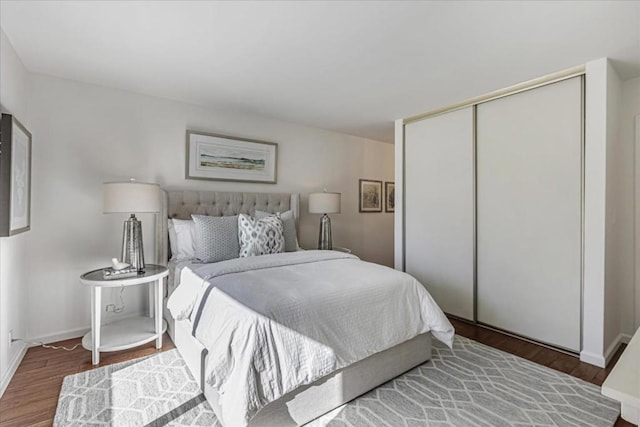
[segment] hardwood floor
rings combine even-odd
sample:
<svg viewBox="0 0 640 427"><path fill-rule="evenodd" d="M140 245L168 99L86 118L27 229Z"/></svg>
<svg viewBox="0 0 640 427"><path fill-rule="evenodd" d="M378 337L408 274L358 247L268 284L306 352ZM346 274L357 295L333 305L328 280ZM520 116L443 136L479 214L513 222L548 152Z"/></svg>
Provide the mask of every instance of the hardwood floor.
<svg viewBox="0 0 640 427"><path fill-rule="evenodd" d="M513 337L488 329L454 319L450 319L458 334L493 347L579 378L596 385L601 386L623 351L624 347L620 348L613 358L610 364L604 369L582 362L576 357Z"/></svg>
<svg viewBox="0 0 640 427"><path fill-rule="evenodd" d="M626 346L622 344L606 368L599 368L581 361L576 357L513 337L488 329L454 319L450 319L458 334L498 349L521 357L581 379L596 385L601 386L604 381L624 350ZM615 425L617 427L629 427L634 425L619 417Z"/></svg>
<svg viewBox="0 0 640 427"><path fill-rule="evenodd" d="M0 427L50 426L54 418L58 396L63 378L68 375L92 369L91 353L80 347L71 352L34 347L29 349L25 357L0 401ZM493 331L453 319L451 320L458 334L488 345L574 376L600 386L622 353L622 348L618 351L607 368L603 369L581 362L575 357ZM172 349L174 345L165 333L162 350L156 350L153 343L133 349L114 353L102 353L100 367ZM57 344L71 347L80 342L80 338L61 342ZM625 427L633 425L619 418L615 427Z"/></svg>
<svg viewBox="0 0 640 427"><path fill-rule="evenodd" d="M90 352L80 346L71 352L34 347L29 349L15 374L0 401L0 427L51 426L54 418L58 397L64 376L93 369ZM155 341L136 348L117 352L105 352L100 355L101 362L98 366L104 366L176 348L166 333L163 339L163 346L161 350L155 350ZM70 348L81 342L80 338L55 343Z"/></svg>

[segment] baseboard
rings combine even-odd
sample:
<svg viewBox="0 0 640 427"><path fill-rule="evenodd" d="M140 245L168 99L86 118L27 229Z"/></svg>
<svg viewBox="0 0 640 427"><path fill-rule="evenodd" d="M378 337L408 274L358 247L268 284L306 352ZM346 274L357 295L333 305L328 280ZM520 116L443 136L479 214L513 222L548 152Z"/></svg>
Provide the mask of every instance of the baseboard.
<svg viewBox="0 0 640 427"><path fill-rule="evenodd" d="M33 337L27 340L30 344L31 347L40 345L40 342L47 344L53 343L70 339L82 337L91 330L90 327L81 327L60 332L53 334L45 335L37 337ZM132 317L141 316L146 316L146 312L137 312L110 318L105 324L105 319L103 319L102 325L108 324L108 323Z"/></svg>
<svg viewBox="0 0 640 427"><path fill-rule="evenodd" d="M83 327L60 332L53 334L30 338L28 341L30 347L38 346L40 342L41 343L48 344L60 341L81 337L91 330L89 328Z"/></svg>
<svg viewBox="0 0 640 427"><path fill-rule="evenodd" d="M629 344L631 337L631 335L627 334L620 333L613 341L610 346L606 350L604 356L606 364L607 366L615 354L621 344Z"/></svg>
<svg viewBox="0 0 640 427"><path fill-rule="evenodd" d="M10 365L8 370L0 382L0 396L1 398L10 382L18 368L24 357L27 351L28 347L23 343L16 343L16 345L21 345L22 347L17 353Z"/></svg>
<svg viewBox="0 0 640 427"><path fill-rule="evenodd" d="M605 358L601 355L596 354L584 351L580 351L580 361L602 368L606 366Z"/></svg>
<svg viewBox="0 0 640 427"><path fill-rule="evenodd" d="M609 363L621 344L626 344L630 342L631 336L632 335L620 333L613 341L606 350L603 355L596 354L584 351L580 352L580 361L591 364L601 368L605 368Z"/></svg>

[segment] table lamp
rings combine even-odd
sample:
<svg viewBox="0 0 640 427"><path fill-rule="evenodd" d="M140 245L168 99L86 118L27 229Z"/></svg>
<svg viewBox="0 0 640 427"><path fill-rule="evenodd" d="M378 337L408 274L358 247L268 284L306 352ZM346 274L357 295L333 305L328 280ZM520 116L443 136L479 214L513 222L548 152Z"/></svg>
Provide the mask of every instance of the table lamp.
<svg viewBox="0 0 640 427"><path fill-rule="evenodd" d="M341 193L327 192L325 188L324 192L316 193L311 193L309 196L309 213L319 213L323 214L321 219L318 243L318 249L331 250L332 248L331 223L327 214L332 213L340 213L341 209Z"/></svg>
<svg viewBox="0 0 640 427"><path fill-rule="evenodd" d="M131 213L130 218L124 222L121 261L130 264L140 272L144 271L145 266L141 222L135 217L135 213L156 213L160 211L160 188L158 184L138 182L133 179L127 182L112 182L103 184L103 213Z"/></svg>

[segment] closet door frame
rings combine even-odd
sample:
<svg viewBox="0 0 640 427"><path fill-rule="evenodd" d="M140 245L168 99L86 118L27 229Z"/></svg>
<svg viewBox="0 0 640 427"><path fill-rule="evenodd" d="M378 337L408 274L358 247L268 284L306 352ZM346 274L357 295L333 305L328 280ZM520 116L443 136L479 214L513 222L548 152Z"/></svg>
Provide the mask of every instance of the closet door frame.
<svg viewBox="0 0 640 427"><path fill-rule="evenodd" d="M636 255L635 260L636 264L635 281L636 288L638 291L636 293L636 300L635 327L640 329L640 114L635 117L635 148L636 152L635 161L635 182L636 186L635 193L636 199L635 203L636 249Z"/></svg>
<svg viewBox="0 0 640 427"><path fill-rule="evenodd" d="M581 220L580 255L580 349L583 349L584 331L584 271L585 249L585 122L585 82L586 66L578 66L515 85L458 103L453 105L395 121L395 154L396 186L402 191L396 191L396 212L394 220L395 237L394 246L394 264L396 269L406 272L406 197L405 190L406 174L405 125L439 115L469 107L473 107L473 205L473 295L474 304L473 311L473 323L514 335L541 344L565 351L567 350L490 326L479 323L477 319L477 157L477 105L483 103L576 77L581 77L581 157L580 161L581 189L581 209L580 216ZM568 353L576 354L575 350Z"/></svg>

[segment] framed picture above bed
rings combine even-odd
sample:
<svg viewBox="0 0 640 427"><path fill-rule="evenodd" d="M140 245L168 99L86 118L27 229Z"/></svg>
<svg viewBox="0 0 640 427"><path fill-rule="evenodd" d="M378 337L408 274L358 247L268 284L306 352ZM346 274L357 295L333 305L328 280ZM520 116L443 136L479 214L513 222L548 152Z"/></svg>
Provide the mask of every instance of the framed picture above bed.
<svg viewBox="0 0 640 427"><path fill-rule="evenodd" d="M32 135L15 117L9 114L2 114L0 124L0 236L5 237L28 231L30 227L30 201L31 179L31 157Z"/></svg>
<svg viewBox="0 0 640 427"><path fill-rule="evenodd" d="M382 212L382 181L361 179L359 181L359 212L363 213L372 212Z"/></svg>
<svg viewBox="0 0 640 427"><path fill-rule="evenodd" d="M188 130L186 136L186 179L194 179L228 181L235 181L276 184L277 179L277 143L192 131Z"/></svg>

